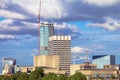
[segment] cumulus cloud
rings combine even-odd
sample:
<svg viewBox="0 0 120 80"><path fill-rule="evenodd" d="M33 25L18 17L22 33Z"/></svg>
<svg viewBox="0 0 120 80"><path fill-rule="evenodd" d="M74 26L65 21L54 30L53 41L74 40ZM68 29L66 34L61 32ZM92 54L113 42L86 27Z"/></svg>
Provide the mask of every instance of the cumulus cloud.
<svg viewBox="0 0 120 80"><path fill-rule="evenodd" d="M81 31L79 30L78 26L70 24L64 22L60 24L56 23L54 24L55 30L55 34L58 35L68 35L72 36L72 39L80 38L78 37L81 35Z"/></svg>
<svg viewBox="0 0 120 80"><path fill-rule="evenodd" d="M0 34L0 41L4 41L11 40L15 40L17 38L15 36L11 35L4 35Z"/></svg>
<svg viewBox="0 0 120 80"><path fill-rule="evenodd" d="M42 20L59 21L70 21L87 20L98 20L102 19L107 16L111 16L113 17L120 16L119 13L119 8L120 1L118 0L110 0L112 1L104 0L86 0L54 0L46 1L42 0L41 11L41 18ZM3 0L0 2L3 2L1 6L0 7L1 15L5 17L19 19L23 19L27 21L37 22L37 17L39 10L39 0L33 1L35 0L24 1L26 0L11 0L10 4L9 1L10 0ZM97 5L99 6L94 6L93 4ZM106 7L98 7L100 6L104 6ZM87 5L84 3L88 3ZM108 4L109 6L108 8L107 6ZM12 15L6 15L9 14L10 14ZM18 18L16 17L17 15L18 17ZM117 3L118 5L115 4ZM7 14L3 14L4 13L5 13ZM14 13L12 14L10 13ZM14 16L15 14L15 18Z"/></svg>
<svg viewBox="0 0 120 80"><path fill-rule="evenodd" d="M31 23L22 21L20 22L16 20L8 19L4 19L6 20L2 20L0 23L0 33L3 34L17 35L27 35L28 34L33 35L37 35L37 24L35 23Z"/></svg>
<svg viewBox="0 0 120 80"><path fill-rule="evenodd" d="M79 31L77 26L75 25L68 24L63 22L62 24L55 23L54 25L55 29L59 30L62 29L69 29L73 31L74 32L78 32Z"/></svg>
<svg viewBox="0 0 120 80"><path fill-rule="evenodd" d="M118 0L82 0L85 2L92 5L92 4L103 7L106 6L110 6L120 3L120 1Z"/></svg>
<svg viewBox="0 0 120 80"><path fill-rule="evenodd" d="M78 46L73 47L71 49L71 53L84 53L86 49Z"/></svg>
<svg viewBox="0 0 120 80"><path fill-rule="evenodd" d="M15 12L9 11L2 9L0 9L0 16L3 16L7 18L16 19L16 18L19 19L23 19L27 18L23 15ZM6 14L7 14L7 15L6 16Z"/></svg>
<svg viewBox="0 0 120 80"><path fill-rule="evenodd" d="M111 18L106 18L106 22L102 23L91 23L87 24L87 26L92 27L104 28L104 29L112 31L119 30L120 30L120 20L113 19Z"/></svg>

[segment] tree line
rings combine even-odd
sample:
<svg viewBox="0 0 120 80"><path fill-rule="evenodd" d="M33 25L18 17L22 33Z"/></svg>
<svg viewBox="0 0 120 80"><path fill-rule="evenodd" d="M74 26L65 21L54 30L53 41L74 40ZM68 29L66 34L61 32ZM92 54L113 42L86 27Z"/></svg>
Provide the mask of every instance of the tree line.
<svg viewBox="0 0 120 80"><path fill-rule="evenodd" d="M85 76L86 75L81 74L83 73L78 72L73 75L69 76L65 75L66 74L59 75L59 76L53 73L44 74L44 70L41 68L37 68L37 69L33 71L29 74L25 73L16 73L10 76L6 76L2 75L0 76L0 80L87 80Z"/></svg>

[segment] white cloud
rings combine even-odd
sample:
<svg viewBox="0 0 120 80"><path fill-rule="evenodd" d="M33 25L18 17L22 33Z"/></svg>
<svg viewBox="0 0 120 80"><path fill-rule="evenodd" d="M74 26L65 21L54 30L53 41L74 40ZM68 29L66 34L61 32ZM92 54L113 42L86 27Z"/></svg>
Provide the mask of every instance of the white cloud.
<svg viewBox="0 0 120 80"><path fill-rule="evenodd" d="M62 29L69 29L73 31L74 32L78 32L79 30L77 26L75 25L73 25L65 23L59 24L55 23L54 26L55 28L59 30Z"/></svg>
<svg viewBox="0 0 120 80"><path fill-rule="evenodd" d="M54 19L61 18L63 16L62 9L62 5L60 5L60 1L58 0L52 0L48 1L42 0L41 3L41 16L47 19L56 18ZM41 0L31 0L27 1L23 0L13 0L13 4L14 3L18 4L24 8L30 13L31 13L31 12L37 16L39 11L39 1Z"/></svg>
<svg viewBox="0 0 120 80"><path fill-rule="evenodd" d="M0 16L4 16L5 18L16 19L24 19L27 18L23 15L15 12L2 9L0 9Z"/></svg>
<svg viewBox="0 0 120 80"><path fill-rule="evenodd" d="M15 33L21 35L19 34L24 34L24 35L29 34L33 35L31 34L37 34L32 32L33 31L37 31L37 24L35 23L23 22L25 21L18 22L15 20L10 19L6 19L2 21L0 21L0 33L3 34L14 34ZM19 24L21 25L18 25Z"/></svg>
<svg viewBox="0 0 120 80"><path fill-rule="evenodd" d="M0 34L0 39L15 39L15 36L11 35L4 35Z"/></svg>
<svg viewBox="0 0 120 80"><path fill-rule="evenodd" d="M94 4L98 6L111 6L115 4L120 3L120 0L82 0L82 1L90 4Z"/></svg>
<svg viewBox="0 0 120 80"><path fill-rule="evenodd" d="M77 46L71 48L71 53L85 53L83 52L87 49Z"/></svg>
<svg viewBox="0 0 120 80"><path fill-rule="evenodd" d="M120 20L116 20L111 18L106 18L106 22L104 23L90 23L86 25L89 27L96 27L103 28L107 30L113 31L118 30L120 30Z"/></svg>

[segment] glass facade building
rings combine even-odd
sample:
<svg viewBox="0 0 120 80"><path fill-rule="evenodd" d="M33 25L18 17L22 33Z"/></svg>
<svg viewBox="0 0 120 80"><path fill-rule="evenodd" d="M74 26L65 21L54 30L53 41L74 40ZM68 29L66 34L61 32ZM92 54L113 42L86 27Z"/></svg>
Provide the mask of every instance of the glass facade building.
<svg viewBox="0 0 120 80"><path fill-rule="evenodd" d="M115 65L115 56L113 55L95 55L97 56L93 56L92 63L92 64L96 64L98 69L100 69L104 68L104 65Z"/></svg>
<svg viewBox="0 0 120 80"><path fill-rule="evenodd" d="M2 59L3 65L2 73L3 75L6 74L10 74L14 73L14 67L16 64L16 60L12 58L4 58Z"/></svg>
<svg viewBox="0 0 120 80"><path fill-rule="evenodd" d="M53 24L47 23L42 23L40 27L40 55L48 55L48 49L49 41L49 37L53 35L54 33L54 29Z"/></svg>

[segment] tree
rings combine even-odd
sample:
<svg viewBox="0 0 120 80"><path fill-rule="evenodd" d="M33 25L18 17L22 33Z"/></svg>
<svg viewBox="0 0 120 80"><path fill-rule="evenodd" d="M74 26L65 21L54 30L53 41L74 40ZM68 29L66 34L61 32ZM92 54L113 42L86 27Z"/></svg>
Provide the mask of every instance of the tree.
<svg viewBox="0 0 120 80"><path fill-rule="evenodd" d="M68 78L67 80L75 80L74 75L72 75L69 77Z"/></svg>
<svg viewBox="0 0 120 80"><path fill-rule="evenodd" d="M10 76L5 76L0 80L10 80L9 77Z"/></svg>
<svg viewBox="0 0 120 80"><path fill-rule="evenodd" d="M42 80L57 80L57 75L53 73L49 73L45 75L44 76Z"/></svg>
<svg viewBox="0 0 120 80"><path fill-rule="evenodd" d="M29 75L26 73L20 73L19 78L18 76L18 80L28 80L29 79Z"/></svg>
<svg viewBox="0 0 120 80"><path fill-rule="evenodd" d="M0 80L3 80L1 79L5 76L1 75L0 75Z"/></svg>
<svg viewBox="0 0 120 80"><path fill-rule="evenodd" d="M87 80L86 77L86 76L79 72L76 73L68 78L67 80Z"/></svg>
<svg viewBox="0 0 120 80"><path fill-rule="evenodd" d="M57 80L67 80L67 75L63 74L65 75L62 75L58 76Z"/></svg>
<svg viewBox="0 0 120 80"><path fill-rule="evenodd" d="M29 80L42 80L42 78L44 75L44 70L41 68L37 68L36 70L30 73L30 75Z"/></svg>
<svg viewBox="0 0 120 80"><path fill-rule="evenodd" d="M17 73L13 74L10 78L12 80L18 80L19 77L21 73Z"/></svg>

